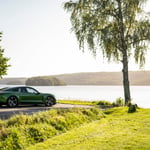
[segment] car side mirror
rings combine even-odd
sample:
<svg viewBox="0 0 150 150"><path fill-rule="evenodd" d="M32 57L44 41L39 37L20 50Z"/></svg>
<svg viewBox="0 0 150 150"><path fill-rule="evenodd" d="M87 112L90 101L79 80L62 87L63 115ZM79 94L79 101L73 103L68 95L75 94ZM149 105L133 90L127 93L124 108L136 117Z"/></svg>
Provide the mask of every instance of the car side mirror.
<svg viewBox="0 0 150 150"><path fill-rule="evenodd" d="M39 95L40 93L41 92L37 92L36 95Z"/></svg>

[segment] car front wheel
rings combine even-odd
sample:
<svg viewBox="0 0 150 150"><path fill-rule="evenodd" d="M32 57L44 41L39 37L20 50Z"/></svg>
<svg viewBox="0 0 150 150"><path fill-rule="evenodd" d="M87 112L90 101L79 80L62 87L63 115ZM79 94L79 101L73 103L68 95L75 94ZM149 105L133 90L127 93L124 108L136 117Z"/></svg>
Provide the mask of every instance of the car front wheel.
<svg viewBox="0 0 150 150"><path fill-rule="evenodd" d="M10 96L7 101L7 106L10 107L16 107L18 105L18 101L17 97L13 96Z"/></svg>
<svg viewBox="0 0 150 150"><path fill-rule="evenodd" d="M45 106L52 106L53 104L54 98L50 96L48 96L45 102Z"/></svg>

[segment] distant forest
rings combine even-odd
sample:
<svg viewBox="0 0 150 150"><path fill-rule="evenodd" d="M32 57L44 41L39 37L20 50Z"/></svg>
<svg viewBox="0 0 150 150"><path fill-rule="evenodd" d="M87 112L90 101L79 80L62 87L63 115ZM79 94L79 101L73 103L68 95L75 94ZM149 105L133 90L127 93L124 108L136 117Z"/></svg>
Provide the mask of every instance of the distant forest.
<svg viewBox="0 0 150 150"><path fill-rule="evenodd" d="M79 73L65 74L49 76L44 76L28 78L8 78L0 79L0 84L15 85L26 85L27 81L34 79L34 82L34 83L31 82L27 85L36 85L34 84L35 82L39 84L35 84L38 85L42 85L44 86L45 84L49 85L89 85L122 85L122 73L120 72L88 72L84 73ZM150 71L131 71L130 73L129 71L129 76L130 84L133 85L150 85ZM46 79L46 81L49 81L49 84L47 82L46 83L44 79ZM41 80L42 79L44 80Z"/></svg>
<svg viewBox="0 0 150 150"><path fill-rule="evenodd" d="M122 72L88 72L86 73L76 73L70 74L56 75L55 77L63 81L68 85L122 85L123 81L122 74ZM130 84L133 85L150 85L150 71L131 71L130 73L129 71L129 76Z"/></svg>

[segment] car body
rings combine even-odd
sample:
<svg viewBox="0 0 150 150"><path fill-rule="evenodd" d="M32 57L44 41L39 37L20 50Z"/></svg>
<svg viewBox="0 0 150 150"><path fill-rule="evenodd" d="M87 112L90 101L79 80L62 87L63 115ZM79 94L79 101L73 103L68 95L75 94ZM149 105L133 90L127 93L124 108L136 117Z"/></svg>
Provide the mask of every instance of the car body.
<svg viewBox="0 0 150 150"><path fill-rule="evenodd" d="M21 86L17 87L8 87L0 89L0 105L2 105L4 104L8 106L9 107L15 107L19 105L20 104L45 104L45 106L50 106L56 104L56 99L54 95L49 93L41 93L37 90L34 88L26 86Z"/></svg>

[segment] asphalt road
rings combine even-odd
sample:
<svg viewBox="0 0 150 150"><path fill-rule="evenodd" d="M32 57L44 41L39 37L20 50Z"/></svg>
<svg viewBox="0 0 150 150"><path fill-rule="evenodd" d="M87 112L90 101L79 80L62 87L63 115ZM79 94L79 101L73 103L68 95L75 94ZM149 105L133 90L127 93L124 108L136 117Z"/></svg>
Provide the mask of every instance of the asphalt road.
<svg viewBox="0 0 150 150"><path fill-rule="evenodd" d="M52 107L38 106L21 106L14 108L10 108L3 106L4 107L0 107L0 119L7 119L14 115L19 114L26 114L31 115L37 112L42 111L46 111L52 109L67 108L80 107L89 108L90 106L77 105L67 104L58 104L54 105Z"/></svg>

